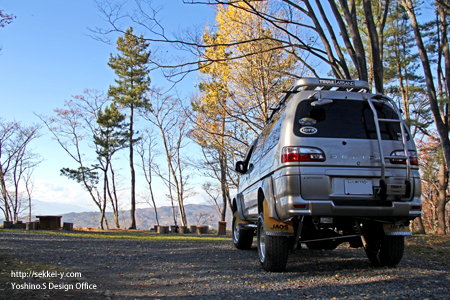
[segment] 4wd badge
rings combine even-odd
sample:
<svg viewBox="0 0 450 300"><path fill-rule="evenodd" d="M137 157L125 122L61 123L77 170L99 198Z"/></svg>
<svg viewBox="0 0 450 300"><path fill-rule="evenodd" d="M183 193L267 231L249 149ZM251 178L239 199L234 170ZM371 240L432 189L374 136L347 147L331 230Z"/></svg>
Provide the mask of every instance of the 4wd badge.
<svg viewBox="0 0 450 300"><path fill-rule="evenodd" d="M317 128L312 127L308 126L304 126L306 127L302 127L300 130L301 133L310 135L315 134L318 132Z"/></svg>

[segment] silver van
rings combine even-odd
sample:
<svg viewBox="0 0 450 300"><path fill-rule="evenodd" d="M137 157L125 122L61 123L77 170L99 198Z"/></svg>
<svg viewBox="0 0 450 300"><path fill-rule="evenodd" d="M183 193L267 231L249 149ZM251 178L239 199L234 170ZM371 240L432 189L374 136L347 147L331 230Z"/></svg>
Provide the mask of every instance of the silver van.
<svg viewBox="0 0 450 300"><path fill-rule="evenodd" d="M268 124L250 146L244 160L236 163L236 171L240 173L240 183L237 195L233 199L233 243L239 249L250 249L256 233L259 259L265 271L283 271L287 264L289 250L296 250L303 244L310 249L334 250L341 243L348 242L351 247L364 247L367 256L372 263L379 266L394 266L401 261L404 250L404 235L410 235L409 222L421 214L421 185L416 147L394 101L385 95L369 93L369 84L363 81L310 78L300 78L273 109Z"/></svg>

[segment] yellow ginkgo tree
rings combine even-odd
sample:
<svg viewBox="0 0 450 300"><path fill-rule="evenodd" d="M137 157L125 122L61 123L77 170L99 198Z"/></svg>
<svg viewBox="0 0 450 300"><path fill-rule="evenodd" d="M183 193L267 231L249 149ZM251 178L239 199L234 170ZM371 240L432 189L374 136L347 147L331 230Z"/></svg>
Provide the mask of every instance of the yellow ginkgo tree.
<svg viewBox="0 0 450 300"><path fill-rule="evenodd" d="M237 158L243 155L250 141L267 125L270 109L277 102L281 95L281 91L288 89L294 74L298 76L304 75L301 66L291 53L286 52L279 40L284 31L271 29L261 19L250 13L232 6L219 6L217 11L215 28L206 28L203 37L204 43L212 46L205 48L200 59L199 69L201 73L198 86L199 94L192 102L194 114L193 119L195 125L191 135L196 142L202 147L207 169L218 184L222 193L222 204L221 219L225 219L227 202L231 204L230 189L237 185L237 178L229 172ZM256 3L263 9L267 2Z"/></svg>

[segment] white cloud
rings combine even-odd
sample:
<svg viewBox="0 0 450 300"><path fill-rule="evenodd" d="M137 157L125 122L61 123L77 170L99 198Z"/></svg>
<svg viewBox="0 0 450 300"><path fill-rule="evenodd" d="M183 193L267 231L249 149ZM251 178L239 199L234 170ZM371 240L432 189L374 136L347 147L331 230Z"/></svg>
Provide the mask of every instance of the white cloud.
<svg viewBox="0 0 450 300"><path fill-rule="evenodd" d="M40 179L35 179L34 184L33 199L34 199L46 202L52 202L63 203L81 206L88 208L91 208L95 206L90 198L88 192L79 185L74 182L67 180L61 182L57 181L44 180Z"/></svg>

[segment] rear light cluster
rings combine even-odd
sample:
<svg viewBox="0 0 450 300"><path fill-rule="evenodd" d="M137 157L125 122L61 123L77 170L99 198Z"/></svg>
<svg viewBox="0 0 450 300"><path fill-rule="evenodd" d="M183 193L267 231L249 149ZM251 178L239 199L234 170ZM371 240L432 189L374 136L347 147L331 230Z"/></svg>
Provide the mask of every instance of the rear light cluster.
<svg viewBox="0 0 450 300"><path fill-rule="evenodd" d="M282 150L281 161L282 163L291 162L322 162L326 160L325 155L322 150L316 148L304 147L284 147Z"/></svg>
<svg viewBox="0 0 450 300"><path fill-rule="evenodd" d="M411 165L418 165L419 163L417 153L418 152L410 150L408 153ZM392 164L406 164L406 159L392 159L391 157L390 162ZM403 150L397 150L392 153L391 156L405 156Z"/></svg>

